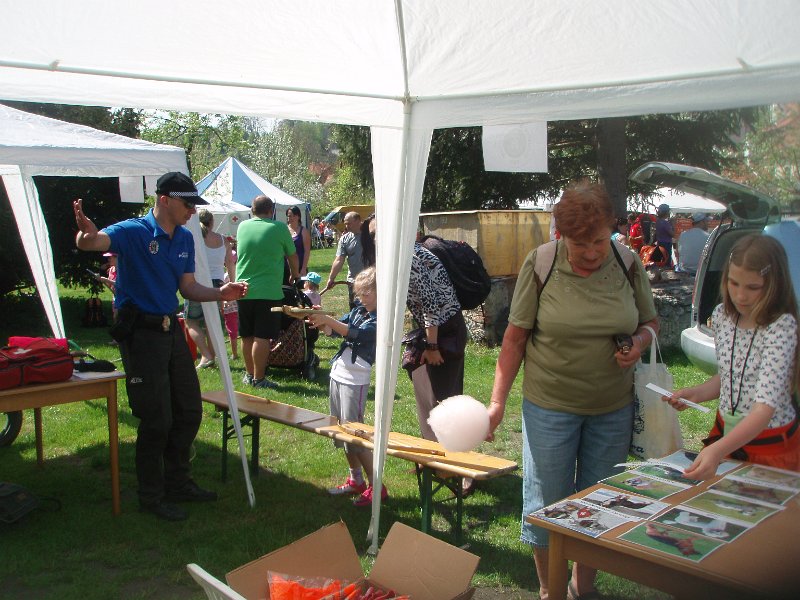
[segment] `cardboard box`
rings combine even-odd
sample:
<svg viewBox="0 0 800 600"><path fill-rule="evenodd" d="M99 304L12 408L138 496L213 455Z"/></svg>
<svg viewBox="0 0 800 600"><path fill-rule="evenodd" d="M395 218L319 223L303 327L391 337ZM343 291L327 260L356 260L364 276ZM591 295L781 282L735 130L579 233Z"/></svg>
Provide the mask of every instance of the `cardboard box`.
<svg viewBox="0 0 800 600"><path fill-rule="evenodd" d="M395 523L391 528L379 552L369 576L369 581L377 586L411 596L412 600L466 600L472 597L474 590L470 584L480 558L401 523ZM227 573L226 578L230 587L249 600L269 599L267 572L272 571L306 577L319 576L354 582L364 578L359 558L346 525L340 522L325 527L299 540Z"/></svg>

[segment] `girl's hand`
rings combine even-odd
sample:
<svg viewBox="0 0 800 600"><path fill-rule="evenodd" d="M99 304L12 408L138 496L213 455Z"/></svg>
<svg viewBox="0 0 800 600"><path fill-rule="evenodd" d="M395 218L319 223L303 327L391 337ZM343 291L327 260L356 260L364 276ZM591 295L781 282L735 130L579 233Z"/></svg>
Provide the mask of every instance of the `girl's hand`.
<svg viewBox="0 0 800 600"><path fill-rule="evenodd" d="M686 410L689 406L680 401L679 397L696 403L700 403L704 400L700 398L699 399L696 388L683 388L674 391L672 397L662 396L662 400L668 403L673 408L678 411Z"/></svg>
<svg viewBox="0 0 800 600"><path fill-rule="evenodd" d="M327 317L327 315L319 314L312 314L307 316L307 322L314 328L322 328L325 324L325 320Z"/></svg>
<svg viewBox="0 0 800 600"><path fill-rule="evenodd" d="M721 456L714 443L704 448L689 468L684 471L684 475L689 479L706 480L716 476L716 471L724 456Z"/></svg>
<svg viewBox="0 0 800 600"><path fill-rule="evenodd" d="M309 322L313 328L318 329L328 336L331 336L333 332L333 328L330 322L335 321L330 315L320 314L312 314L307 316L307 322Z"/></svg>

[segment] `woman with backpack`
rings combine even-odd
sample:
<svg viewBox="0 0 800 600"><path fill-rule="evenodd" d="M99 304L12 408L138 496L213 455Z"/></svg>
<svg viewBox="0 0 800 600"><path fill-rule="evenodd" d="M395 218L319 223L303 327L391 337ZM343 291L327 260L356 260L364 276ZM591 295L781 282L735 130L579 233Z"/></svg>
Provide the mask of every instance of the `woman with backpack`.
<svg viewBox="0 0 800 600"><path fill-rule="evenodd" d="M553 211L562 239L539 246L526 257L518 277L496 370L489 410L491 433L499 426L513 382L524 359L523 400L523 516L541 509L620 471L615 465L626 461L631 439L633 420L633 370L642 350L652 341L646 326L658 331L657 315L647 274L630 250L610 240L614 219L611 202L605 188L598 183L580 182L567 188ZM548 531L523 521L521 539L532 546L542 599L548 596ZM570 599L593 593L596 570L576 562L569 585ZM616 346L614 337L627 336L625 348Z"/></svg>
<svg viewBox="0 0 800 600"><path fill-rule="evenodd" d="M422 437L431 440L437 439L427 420L432 409L446 398L463 393L464 368L464 352L467 340L467 330L455 289L440 259L416 241L413 250L407 300L407 306L419 328L404 337L419 347L416 364L406 365L414 386L418 418ZM372 215L362 222L362 246L365 267L375 265L375 240L376 218Z"/></svg>

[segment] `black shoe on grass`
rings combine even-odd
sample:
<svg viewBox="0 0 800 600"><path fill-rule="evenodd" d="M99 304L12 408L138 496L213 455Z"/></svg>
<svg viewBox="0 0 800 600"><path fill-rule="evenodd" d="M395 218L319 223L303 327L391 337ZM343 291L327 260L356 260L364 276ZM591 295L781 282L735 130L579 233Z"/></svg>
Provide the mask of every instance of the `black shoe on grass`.
<svg viewBox="0 0 800 600"><path fill-rule="evenodd" d="M169 521L182 521L188 519L188 514L186 510L174 504L166 502L160 502L153 504L144 504L140 505L140 512L149 512L161 519Z"/></svg>
<svg viewBox="0 0 800 600"><path fill-rule="evenodd" d="M207 490L200 488L194 481L190 481L180 488L175 490L169 490L165 493L164 500L167 502L207 502L216 501L218 497L216 492Z"/></svg>

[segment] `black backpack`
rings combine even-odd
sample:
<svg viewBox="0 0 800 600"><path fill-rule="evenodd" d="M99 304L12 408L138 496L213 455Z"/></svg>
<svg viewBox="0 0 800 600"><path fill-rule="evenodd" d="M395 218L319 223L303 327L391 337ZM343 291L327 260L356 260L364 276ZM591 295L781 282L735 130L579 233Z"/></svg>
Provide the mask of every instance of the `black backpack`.
<svg viewBox="0 0 800 600"><path fill-rule="evenodd" d="M85 312L82 321L83 327L105 327L108 325L106 317L103 311L101 298L97 297L91 297L86 300Z"/></svg>
<svg viewBox="0 0 800 600"><path fill-rule="evenodd" d="M491 279L486 270L480 257L474 249L466 242L447 240L431 235L423 237L420 241L423 246L439 258L450 278L462 309L474 309L482 304L491 290Z"/></svg>
<svg viewBox="0 0 800 600"><path fill-rule="evenodd" d="M0 482L0 522L11 523L17 521L40 505L40 500L23 487L13 483L7 482Z"/></svg>

